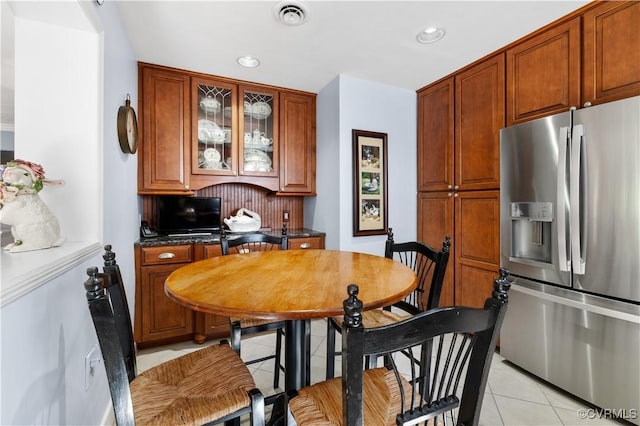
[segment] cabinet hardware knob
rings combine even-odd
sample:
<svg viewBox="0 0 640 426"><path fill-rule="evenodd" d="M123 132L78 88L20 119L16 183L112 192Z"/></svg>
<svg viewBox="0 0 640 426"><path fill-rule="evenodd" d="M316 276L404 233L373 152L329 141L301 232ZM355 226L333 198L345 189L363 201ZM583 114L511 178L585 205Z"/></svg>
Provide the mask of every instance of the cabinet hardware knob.
<svg viewBox="0 0 640 426"><path fill-rule="evenodd" d="M453 187L450 183L447 187L448 189L452 189Z"/></svg>
<svg viewBox="0 0 640 426"><path fill-rule="evenodd" d="M459 188L459 186L458 185L454 185L453 189L456 190L460 189Z"/></svg>
<svg viewBox="0 0 640 426"><path fill-rule="evenodd" d="M460 195L458 193L454 193L453 196L453 197L457 197Z"/></svg>
<svg viewBox="0 0 640 426"><path fill-rule="evenodd" d="M300 246L301 249L307 249L311 247L311 244L309 243L302 243Z"/></svg>
<svg viewBox="0 0 640 426"><path fill-rule="evenodd" d="M175 258L175 254L170 252L166 252L158 255L158 258L161 259L171 259Z"/></svg>
<svg viewBox="0 0 640 426"><path fill-rule="evenodd" d="M454 193L450 192L446 195L449 197L453 196L453 194Z"/></svg>
<svg viewBox="0 0 640 426"><path fill-rule="evenodd" d="M184 185L185 190L189 190L190 186L188 185Z"/></svg>

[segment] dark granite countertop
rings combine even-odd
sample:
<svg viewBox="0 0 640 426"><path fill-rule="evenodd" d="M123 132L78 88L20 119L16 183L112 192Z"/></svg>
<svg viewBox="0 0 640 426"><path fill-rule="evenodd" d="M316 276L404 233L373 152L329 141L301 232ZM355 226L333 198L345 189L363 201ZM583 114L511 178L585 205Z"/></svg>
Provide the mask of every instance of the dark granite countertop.
<svg viewBox="0 0 640 426"><path fill-rule="evenodd" d="M220 242L220 234L213 234L204 236L199 235L183 236L161 236L150 238L142 238L136 241L133 245L147 247L154 246L177 245L197 243L207 244ZM321 237L326 236L326 233L304 228L297 229L287 229L287 238ZM279 236L283 234L281 229L276 229L267 228L255 232L260 233ZM227 232L229 238L240 234Z"/></svg>

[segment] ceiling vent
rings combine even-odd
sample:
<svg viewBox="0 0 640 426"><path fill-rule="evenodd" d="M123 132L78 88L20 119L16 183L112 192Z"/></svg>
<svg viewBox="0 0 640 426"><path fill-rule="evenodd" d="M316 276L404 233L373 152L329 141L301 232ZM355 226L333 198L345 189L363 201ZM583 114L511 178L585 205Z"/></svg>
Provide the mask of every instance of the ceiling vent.
<svg viewBox="0 0 640 426"><path fill-rule="evenodd" d="M309 17L309 8L301 2L293 0L285 0L278 3L274 8L274 13L277 20L283 24L290 26L295 26L302 25Z"/></svg>

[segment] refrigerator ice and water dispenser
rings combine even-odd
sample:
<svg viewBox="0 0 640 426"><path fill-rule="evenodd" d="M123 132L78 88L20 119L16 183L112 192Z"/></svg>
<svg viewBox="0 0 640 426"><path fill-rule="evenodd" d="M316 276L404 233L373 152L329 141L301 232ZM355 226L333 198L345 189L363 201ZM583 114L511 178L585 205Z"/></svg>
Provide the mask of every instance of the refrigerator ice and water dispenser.
<svg viewBox="0 0 640 426"><path fill-rule="evenodd" d="M510 257L512 261L532 261L537 262L552 263L552 240L553 206L551 202L519 202L517 203L511 203L511 250Z"/></svg>

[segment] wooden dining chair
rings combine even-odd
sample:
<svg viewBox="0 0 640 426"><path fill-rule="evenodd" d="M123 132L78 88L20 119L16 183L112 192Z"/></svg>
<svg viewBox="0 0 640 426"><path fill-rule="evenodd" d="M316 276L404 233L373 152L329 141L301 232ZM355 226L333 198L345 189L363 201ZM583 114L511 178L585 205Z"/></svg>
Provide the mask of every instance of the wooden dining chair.
<svg viewBox="0 0 640 426"><path fill-rule="evenodd" d="M135 356L136 352L125 291L120 271L110 245L105 245L103 273L99 273L97 267L87 268L88 279L84 283L89 308L101 350L110 390L116 425L151 424L200 424L211 423L240 424L240 416L250 414L252 425L264 425L264 397L257 388L250 372L239 357L225 341L165 362L137 375Z"/></svg>
<svg viewBox="0 0 640 426"><path fill-rule="evenodd" d="M450 244L450 237L446 236L440 252L421 242L411 242L395 243L393 236L392 228L389 228L388 235L385 246L385 257L399 261L412 269L418 277L417 288L404 299L387 308L370 310L363 313L363 320L365 327L380 326L400 321L410 315L414 315L420 312L438 307L442 288L449 257ZM341 354L335 350L335 333L341 331L343 316L327 318L327 341L326 378L329 379L335 376L335 357Z"/></svg>
<svg viewBox="0 0 640 426"><path fill-rule="evenodd" d="M242 337L267 331L276 330L276 335L275 354L244 361L247 364L252 364L272 359L274 359L274 373L273 386L275 390L279 387L280 371L284 369L281 362L281 346L285 325L285 321L264 320L253 318L243 318L229 317L231 346L239 356L241 354L241 343ZM281 250L287 250L287 236L273 236L264 234L255 233L251 234L243 234L230 239L225 233L221 239L222 255L235 254L244 254L258 251Z"/></svg>
<svg viewBox="0 0 640 426"><path fill-rule="evenodd" d="M478 424L487 379L498 336L507 308L509 284L506 271L501 269L500 278L495 280L492 296L485 301L484 308L456 307L436 308L410 316L401 321L378 327L368 328L363 325L363 304L358 298L358 285L348 285L348 298L344 301L343 342L342 356L343 376L324 381L288 394L288 405L298 425L332 424L349 426L370 425L474 425ZM426 342L433 342L432 359L427 368L414 362L405 362L419 356L402 357L401 352L419 352ZM364 357L384 355L385 367L364 370Z"/></svg>

